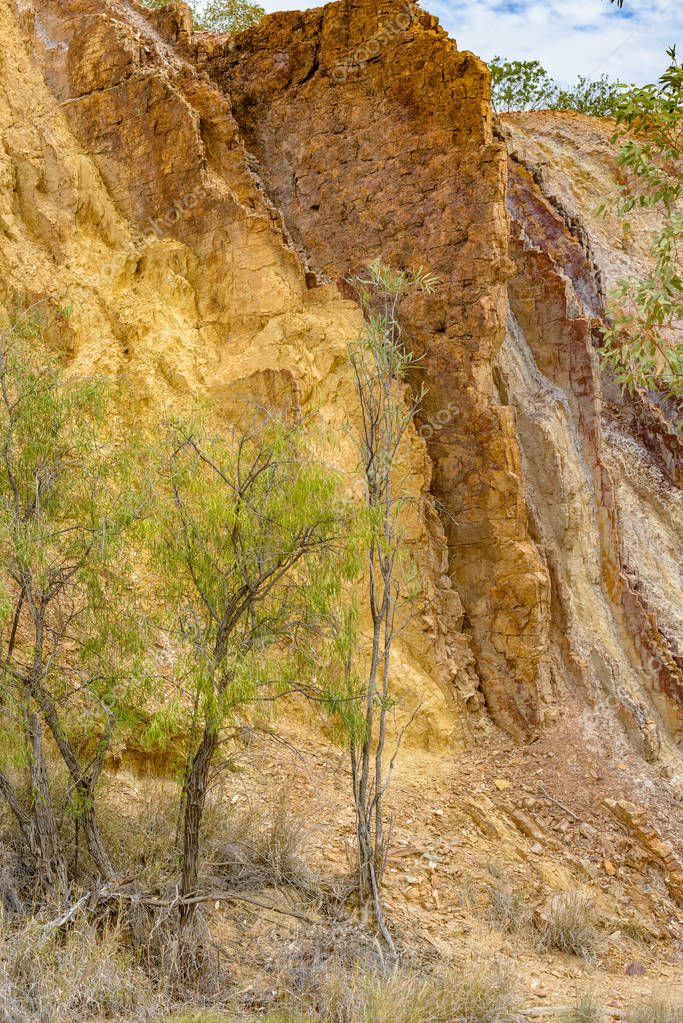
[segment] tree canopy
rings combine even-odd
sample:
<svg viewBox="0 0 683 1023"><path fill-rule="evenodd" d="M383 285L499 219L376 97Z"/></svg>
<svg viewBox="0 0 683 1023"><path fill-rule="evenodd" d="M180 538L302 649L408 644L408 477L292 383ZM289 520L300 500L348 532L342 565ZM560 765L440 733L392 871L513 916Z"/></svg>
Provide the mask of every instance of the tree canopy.
<svg viewBox="0 0 683 1023"><path fill-rule="evenodd" d="M235 33L243 31L255 24L266 14L263 7L248 0L207 0L206 4L198 0L188 0L193 16L193 23L196 30L217 33ZM154 10L166 7L171 0L140 0L145 6Z"/></svg>

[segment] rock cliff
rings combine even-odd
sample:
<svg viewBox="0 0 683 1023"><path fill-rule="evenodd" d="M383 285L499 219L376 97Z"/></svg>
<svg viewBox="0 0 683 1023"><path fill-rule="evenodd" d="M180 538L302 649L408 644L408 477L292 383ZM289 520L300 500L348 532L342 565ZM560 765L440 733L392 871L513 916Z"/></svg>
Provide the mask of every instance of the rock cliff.
<svg viewBox="0 0 683 1023"><path fill-rule="evenodd" d="M436 294L411 301L402 312L427 396L409 451L418 507L410 536L425 571L424 614L397 651L396 680L408 706L427 703L410 741L441 753L487 739L498 725L518 742L551 734L568 735L588 764L595 734L605 748L637 750L655 813L683 793L683 624L681 442L646 398L627 400L600 371L596 350L607 290L617 277L645 265L653 224L644 214L626 239L614 220L597 218L596 206L618 181L608 123L572 114L532 114L493 118L486 65L458 47L420 6L395 0L340 0L321 9L273 15L237 38L192 34L189 10L179 3L153 13L131 0L0 0L0 304L71 303L69 327L53 340L76 370L105 372L123 383L123 417L200 393L228 416L244 397L316 410L318 440L340 464L352 464L340 430L354 408L345 352L362 321L344 280L378 255L396 266L427 267L442 279Z"/></svg>

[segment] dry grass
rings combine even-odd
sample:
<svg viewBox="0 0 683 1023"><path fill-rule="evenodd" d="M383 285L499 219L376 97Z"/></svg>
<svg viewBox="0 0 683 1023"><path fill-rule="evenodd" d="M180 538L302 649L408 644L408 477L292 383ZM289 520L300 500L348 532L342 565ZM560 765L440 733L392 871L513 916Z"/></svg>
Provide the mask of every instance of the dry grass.
<svg viewBox="0 0 683 1023"><path fill-rule="evenodd" d="M631 1009L626 1016L626 1023L683 1023L683 1003L675 1004L661 997L655 996L646 1003Z"/></svg>
<svg viewBox="0 0 683 1023"><path fill-rule="evenodd" d="M222 885L232 888L262 888L270 886L298 885L310 877L304 854L305 830L301 820L281 798L269 806L222 815L211 823L210 834L205 835L207 869Z"/></svg>
<svg viewBox="0 0 683 1023"><path fill-rule="evenodd" d="M503 1023L512 1019L516 1000L516 983L510 965L499 961L469 961L445 976L432 982L432 992L438 1012L435 1018L440 1023L449 1023L452 1019L456 1023ZM430 1020L430 1001L425 1002L424 1023Z"/></svg>
<svg viewBox="0 0 683 1023"><path fill-rule="evenodd" d="M225 798L208 799L202 829L202 876L222 889L259 889L271 886L299 885L312 879L304 854L306 835L302 822L282 799L277 798L267 805L237 810ZM144 797L125 816L112 812L103 800L101 809L102 828L116 863L123 872L133 872L146 888L162 888L177 877L180 867L180 856L178 836L179 813L178 802L169 789L146 786Z"/></svg>
<svg viewBox="0 0 683 1023"><path fill-rule="evenodd" d="M322 951L297 960L293 947L286 948L278 973L269 978L269 998L248 1005L236 1002L223 982L219 998L209 991L210 978L180 989L174 982L171 962L150 969L143 951L133 955L116 928L96 928L82 919L59 932L36 919L6 927L0 937L0 1019L8 1023L74 1023L91 1019L148 1020L169 1023L235 1023L249 1019L254 1023L513 1023L516 986L509 966L502 962L466 961L444 975L406 967L387 969L370 937L347 927L342 931L350 943L347 959L325 957L324 927L320 929ZM188 1008L169 1016L179 997L217 1006L212 1011ZM266 1015L244 1015L258 1005ZM285 969L286 956L295 964Z"/></svg>
<svg viewBox="0 0 683 1023"><path fill-rule="evenodd" d="M130 937L100 921L97 927L84 916L56 932L38 918L7 917L0 933L0 1020L10 1023L74 1023L89 1019L154 1020L170 1023L284 1023L507 1023L514 1019L515 985L509 967L500 962L468 961L444 974L407 966L386 968L375 939L365 930L343 918L336 922L323 914L321 925L296 934L271 968L273 947L264 945L260 971L252 948L244 950L245 961L264 989L237 1002L229 956L219 956L203 921L198 922L196 971L188 971L187 956L179 957L174 916L148 919L149 942L134 953L126 944ZM305 833L295 814L279 801L262 812L236 812L224 802L214 802L205 820L203 876L221 887L240 890L297 885L308 899L316 884L303 855ZM176 845L177 804L154 789L132 809L125 806L125 815L105 809L102 820L118 866L133 871L142 890L167 891L177 876L178 856ZM192 1002L214 1006L210 1012L192 1008ZM171 1014L179 1002L186 1008Z"/></svg>
<svg viewBox="0 0 683 1023"><path fill-rule="evenodd" d="M369 972L361 968L345 969L328 962L325 973L310 976L308 986L302 985L296 996L290 993L284 1007L267 1018L267 1023L356 1023L505 1023L514 1019L515 983L510 968L501 962L470 961L445 974L424 974L415 970L398 968L383 972Z"/></svg>
<svg viewBox="0 0 683 1023"><path fill-rule="evenodd" d="M162 1007L162 999L153 992L150 982L131 955L124 951L116 931L106 930L99 934L87 925L75 926L66 934L59 933L34 918L23 925L2 929L0 949L0 1018L8 1023L65 1023L96 1018L147 1019Z"/></svg>
<svg viewBox="0 0 683 1023"><path fill-rule="evenodd" d="M14 837L10 832L3 829L0 833L0 918L11 919L19 916L24 912L26 897L26 871L22 869L21 860L14 846Z"/></svg>
<svg viewBox="0 0 683 1023"><path fill-rule="evenodd" d="M626 937L639 944L651 944L653 940L653 933L651 929L644 921L634 918L630 918L626 920L618 919L613 920L613 929L618 929Z"/></svg>
<svg viewBox="0 0 683 1023"><path fill-rule="evenodd" d="M563 1023L606 1023L605 1016L602 1008L596 997L591 992L586 992L578 997L576 1006L571 1009L561 1017Z"/></svg>
<svg viewBox="0 0 683 1023"><path fill-rule="evenodd" d="M185 1012L155 1021L155 1023L237 1023L234 1016L229 1017L225 1015L206 1010ZM258 1022L263 1023L263 1021Z"/></svg>
<svg viewBox="0 0 683 1023"><path fill-rule="evenodd" d="M180 854L177 842L178 812L178 801L173 790L168 786L145 783L140 796L126 804L122 811L117 808L115 800L108 791L99 803L99 819L102 832L115 864L123 874L134 873L143 888L161 888L178 875L180 868Z"/></svg>
<svg viewBox="0 0 683 1023"><path fill-rule="evenodd" d="M600 933L595 923L595 907L592 899L587 895L579 891L570 891L557 894L550 901L541 931L540 944L542 948L572 954L588 961L594 961L598 955L600 944Z"/></svg>
<svg viewBox="0 0 683 1023"><path fill-rule="evenodd" d="M488 913L488 918L493 925L502 932L509 934L518 934L530 929L532 921L532 916L523 894L518 890L512 888L503 883L499 883L492 889Z"/></svg>

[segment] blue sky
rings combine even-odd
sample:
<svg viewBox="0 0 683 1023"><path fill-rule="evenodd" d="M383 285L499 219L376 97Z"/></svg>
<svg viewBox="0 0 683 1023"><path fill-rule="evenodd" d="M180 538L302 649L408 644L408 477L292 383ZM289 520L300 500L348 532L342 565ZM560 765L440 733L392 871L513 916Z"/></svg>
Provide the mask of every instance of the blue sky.
<svg viewBox="0 0 683 1023"><path fill-rule="evenodd" d="M472 50L486 59L498 54L511 59L539 59L554 78L567 82L573 81L579 73L593 78L605 73L618 80L641 83L656 80L666 64L665 49L676 42L683 52L683 0L626 0L621 11L606 0L422 0L422 5L440 18L442 24L462 49ZM319 6L321 0L258 0L269 11Z"/></svg>

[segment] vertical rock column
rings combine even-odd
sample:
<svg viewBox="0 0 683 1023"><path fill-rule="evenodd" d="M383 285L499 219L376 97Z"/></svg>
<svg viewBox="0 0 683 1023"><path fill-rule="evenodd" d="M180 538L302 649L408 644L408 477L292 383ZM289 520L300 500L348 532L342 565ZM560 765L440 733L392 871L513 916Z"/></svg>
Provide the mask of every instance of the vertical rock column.
<svg viewBox="0 0 683 1023"><path fill-rule="evenodd" d="M427 267L444 281L436 295L414 300L402 311L410 346L423 357L419 373L428 389L421 422L434 466L433 493L440 503L449 546L450 573L463 601L485 699L495 720L514 734L529 734L540 722L549 615L548 570L528 534L517 441L510 410L495 403L491 366L505 331L508 229L505 209L506 157L504 146L493 138L487 68L470 53L460 53L435 20L414 5L387 0L344 0L319 10L274 15L229 41L199 36L191 43L193 60L230 96L233 112L274 203L282 212L289 232L314 269L340 281L378 255L395 267Z"/></svg>

